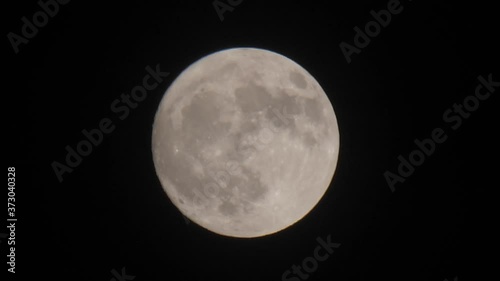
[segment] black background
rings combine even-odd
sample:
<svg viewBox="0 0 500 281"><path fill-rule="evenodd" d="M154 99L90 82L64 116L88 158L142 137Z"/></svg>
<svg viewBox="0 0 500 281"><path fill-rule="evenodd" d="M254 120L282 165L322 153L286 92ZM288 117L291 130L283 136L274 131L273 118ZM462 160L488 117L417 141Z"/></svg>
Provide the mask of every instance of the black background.
<svg viewBox="0 0 500 281"><path fill-rule="evenodd" d="M5 57L3 103L6 110L4 137L7 166L15 166L17 182L16 277L24 280L28 276L52 280L112 280L111 270L123 268L138 281L171 280L281 280L283 272L312 254L319 236L343 244L307 280L452 280L482 280L489 277L493 227L498 220L492 211L493 191L497 186L497 122L498 90L454 132L441 118L444 111L474 92L479 75L493 74L493 80L500 80L498 69L498 12L486 3L451 1L400 1L404 8L348 65L339 47L341 41L353 44L354 26L362 27L373 18L368 12L385 8L388 1L244 1L220 21L211 1L121 1L116 4L75 0L60 7L59 13L15 54L6 36L8 32L20 33L23 15L29 18L41 8L33 1L10 3L3 9ZM332 184L319 204L300 222L276 234L254 239L239 239L219 236L185 220L165 195L154 170L150 146L153 118L164 92L181 71L196 60L215 51L232 47L254 47L268 49L285 55L304 67L318 80L333 104L340 127L341 147L338 165ZM396 171L400 154L406 157L415 147L412 140L427 138L436 127L444 128L449 138L403 183L398 183L393 194L382 176L386 170ZM52 161L64 162L66 144L73 147L84 138L81 131L97 128L100 120L106 117L112 119L117 128L59 184L51 166ZM156 66L171 74L122 122L110 109L110 103L142 82L146 66ZM4 239L0 245L2 266L6 272L7 243ZM7 201L7 189L0 195Z"/></svg>

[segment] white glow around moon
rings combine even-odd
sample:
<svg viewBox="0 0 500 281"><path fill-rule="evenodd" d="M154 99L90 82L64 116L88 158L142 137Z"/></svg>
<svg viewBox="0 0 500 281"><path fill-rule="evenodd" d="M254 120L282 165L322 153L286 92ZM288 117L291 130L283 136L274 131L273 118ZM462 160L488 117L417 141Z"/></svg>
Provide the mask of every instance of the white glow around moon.
<svg viewBox="0 0 500 281"><path fill-rule="evenodd" d="M222 235L237 237L256 237L271 234L286 228L303 218L318 202L326 191L332 179L337 163L339 148L339 135L336 117L331 103L319 84L306 70L291 60L274 52L251 48L235 48L221 51L207 56L194 63L179 75L166 92L157 111L153 127L152 148L156 172L166 193L176 207L189 219L207 229Z"/></svg>

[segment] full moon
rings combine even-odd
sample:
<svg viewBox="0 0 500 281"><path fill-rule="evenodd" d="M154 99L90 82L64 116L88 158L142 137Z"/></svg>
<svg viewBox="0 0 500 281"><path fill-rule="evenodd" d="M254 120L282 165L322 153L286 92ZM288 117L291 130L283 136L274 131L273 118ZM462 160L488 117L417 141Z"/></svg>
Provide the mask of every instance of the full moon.
<svg viewBox="0 0 500 281"><path fill-rule="evenodd" d="M152 137L152 151L156 173L166 194L183 215L207 230L226 236L251 238L272 234L291 226L310 212L324 195L332 180L337 163L339 150L339 134L337 121L331 102L317 81L301 66L284 56L271 51L253 48L235 48L220 51L204 57L192 64L179 75L165 93L155 116Z"/></svg>

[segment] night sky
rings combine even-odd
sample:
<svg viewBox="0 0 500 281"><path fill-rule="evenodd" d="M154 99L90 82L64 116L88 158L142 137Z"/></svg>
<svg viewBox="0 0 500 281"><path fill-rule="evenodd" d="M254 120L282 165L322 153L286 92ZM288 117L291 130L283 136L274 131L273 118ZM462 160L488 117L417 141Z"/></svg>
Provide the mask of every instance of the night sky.
<svg viewBox="0 0 500 281"><path fill-rule="evenodd" d="M369 1L220 1L122 1L118 4L74 0L59 6L36 32L22 26L43 8L35 1L8 2L4 8L4 89L6 169L15 166L15 218L15 274L7 272L9 248L6 209L0 233L1 267L12 280L76 280L125 281L184 280L236 281L298 280L454 280L491 280L493 228L498 220L493 211L494 190L498 188L498 96L500 92L498 12L492 5L478 2L401 0ZM333 104L340 131L340 156L332 183L318 205L298 223L275 234L250 240L220 236L186 220L168 199L155 173L151 150L152 123L163 94L184 68L207 54L233 47L254 47L275 51L297 62L316 78ZM156 65L169 74L132 107L122 101L121 94L129 94ZM87 155L67 162L67 148L75 149L89 131L106 130ZM369 32L374 36L358 35L374 18L373 13L388 9L394 12L384 26L376 23ZM321 262L313 258L320 239L341 244ZM407 161L412 154L418 165L398 173L401 159ZM434 147L427 155L419 149L418 142L432 142ZM53 168L56 162L68 168L59 179ZM1 196L6 203L9 190L5 188ZM340 47L350 45L346 56ZM217 9L228 9L219 17ZM296 264L301 273L293 272ZM392 184L386 178L390 172Z"/></svg>

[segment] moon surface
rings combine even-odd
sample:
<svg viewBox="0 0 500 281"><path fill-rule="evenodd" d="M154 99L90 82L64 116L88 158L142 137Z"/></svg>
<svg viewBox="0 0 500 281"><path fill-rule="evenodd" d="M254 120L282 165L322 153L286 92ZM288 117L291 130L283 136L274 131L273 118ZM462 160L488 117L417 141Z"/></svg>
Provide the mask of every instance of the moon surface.
<svg viewBox="0 0 500 281"><path fill-rule="evenodd" d="M177 77L163 96L154 120L152 140L152 152L157 175L165 192L181 213L197 224L211 231L225 236L250 238L272 234L288 227L301 219L314 208L329 187L337 164L339 149L339 134L336 116L330 101L317 81L302 67L284 56L267 50L252 48L236 48L220 51L206 56L192 64Z"/></svg>

